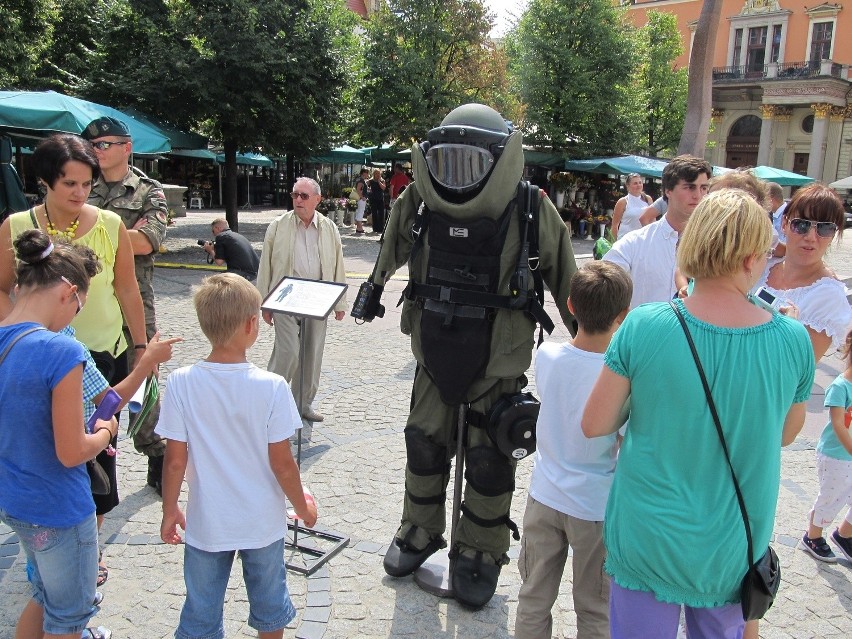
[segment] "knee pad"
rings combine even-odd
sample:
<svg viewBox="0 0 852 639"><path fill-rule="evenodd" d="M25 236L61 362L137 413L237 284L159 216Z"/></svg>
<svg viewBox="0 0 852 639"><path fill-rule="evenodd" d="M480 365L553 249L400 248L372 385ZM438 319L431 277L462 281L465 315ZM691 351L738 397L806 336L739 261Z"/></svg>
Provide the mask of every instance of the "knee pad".
<svg viewBox="0 0 852 639"><path fill-rule="evenodd" d="M467 451L465 477L466 481L480 494L487 497L494 497L514 491L515 485L514 479L515 469L505 456L496 449L484 446L478 446Z"/></svg>
<svg viewBox="0 0 852 639"><path fill-rule="evenodd" d="M442 474L448 471L449 463L447 459L446 447L436 444L418 426L407 426L404 430L408 468L414 475L427 476Z"/></svg>

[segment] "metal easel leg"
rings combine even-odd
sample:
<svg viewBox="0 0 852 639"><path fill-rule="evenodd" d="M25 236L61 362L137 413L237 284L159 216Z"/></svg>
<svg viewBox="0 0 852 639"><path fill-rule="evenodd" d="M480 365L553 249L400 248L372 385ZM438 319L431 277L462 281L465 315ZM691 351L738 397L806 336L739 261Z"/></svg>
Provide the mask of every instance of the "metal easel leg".
<svg viewBox="0 0 852 639"><path fill-rule="evenodd" d="M452 582L452 562L448 554L443 553L439 556L432 555L414 574L414 581L421 589L440 597L453 597ZM455 466L453 502L451 520L450 553L455 547L459 518L460 520L465 458L465 445L467 430L466 412L468 408L467 404L462 404L459 408L457 431L457 442Z"/></svg>
<svg viewBox="0 0 852 639"><path fill-rule="evenodd" d="M289 547L298 551L302 557L313 557L312 561L305 559L304 563L285 562L286 567L292 571L309 576L348 545L349 537L335 532L307 528L303 530L303 535L308 538L314 538L334 543L328 550L323 550L317 547L297 543L300 529L299 519L288 522L288 528L293 533L292 542L285 540L285 547ZM301 414L304 410L305 395L304 362L306 346L306 326L307 318L302 317L297 320L299 327L299 381L300 389L297 407ZM297 465L301 470L302 438L302 431L305 423L302 418L302 426L298 430L296 436L297 445L296 458Z"/></svg>

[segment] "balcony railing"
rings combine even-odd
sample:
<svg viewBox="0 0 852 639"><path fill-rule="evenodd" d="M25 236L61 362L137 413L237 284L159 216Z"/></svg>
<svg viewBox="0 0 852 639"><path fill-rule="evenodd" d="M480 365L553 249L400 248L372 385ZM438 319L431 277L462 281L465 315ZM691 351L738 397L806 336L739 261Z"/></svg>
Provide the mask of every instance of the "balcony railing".
<svg viewBox="0 0 852 639"><path fill-rule="evenodd" d="M757 80L776 79L781 80L802 79L828 75L838 78L845 78L844 65L825 60L821 61L796 62L788 63L774 63L762 66L744 66L714 67L712 74L713 82L747 82Z"/></svg>

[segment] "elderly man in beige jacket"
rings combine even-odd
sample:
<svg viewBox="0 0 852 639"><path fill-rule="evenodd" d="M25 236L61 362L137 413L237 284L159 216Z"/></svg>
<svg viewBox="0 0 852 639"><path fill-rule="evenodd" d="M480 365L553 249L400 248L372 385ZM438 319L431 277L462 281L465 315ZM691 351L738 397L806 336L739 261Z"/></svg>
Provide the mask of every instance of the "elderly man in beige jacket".
<svg viewBox="0 0 852 639"><path fill-rule="evenodd" d="M257 279L257 287L264 299L285 276L345 283L346 280L340 235L335 224L315 210L321 199L321 188L315 180L303 177L297 179L292 192L293 210L286 212L272 222L266 232ZM281 375L290 383L296 403L303 418L313 422L321 422L325 418L315 411L312 404L318 389L327 326L325 320L301 319L281 314L273 315L267 311L262 311L264 321L275 328L275 341L267 370ZM299 321L304 323L306 339L304 361L299 361ZM345 316L347 305L345 294L334 308L335 319L339 321ZM304 368L305 388L303 397L301 386L301 368Z"/></svg>

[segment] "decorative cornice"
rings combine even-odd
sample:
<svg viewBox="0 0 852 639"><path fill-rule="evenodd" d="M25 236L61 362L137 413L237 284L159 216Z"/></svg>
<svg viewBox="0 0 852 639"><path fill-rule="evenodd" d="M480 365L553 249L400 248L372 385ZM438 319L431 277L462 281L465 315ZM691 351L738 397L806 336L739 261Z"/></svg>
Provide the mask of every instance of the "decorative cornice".
<svg viewBox="0 0 852 639"><path fill-rule="evenodd" d="M810 105L811 110L813 110L816 119L826 119L831 111L832 105L825 103L816 103Z"/></svg>
<svg viewBox="0 0 852 639"><path fill-rule="evenodd" d="M837 16L842 9L842 5L838 3L831 3L826 2L808 9L806 9L804 13L810 17L811 19Z"/></svg>
<svg viewBox="0 0 852 639"><path fill-rule="evenodd" d="M763 91L764 100L768 97L788 98L802 96L813 96L828 100L836 100L836 105L841 105L846 104L846 94L848 91L848 86L842 86L830 84L822 82L818 83L808 83L802 82L794 84L772 84L768 83L764 84Z"/></svg>

